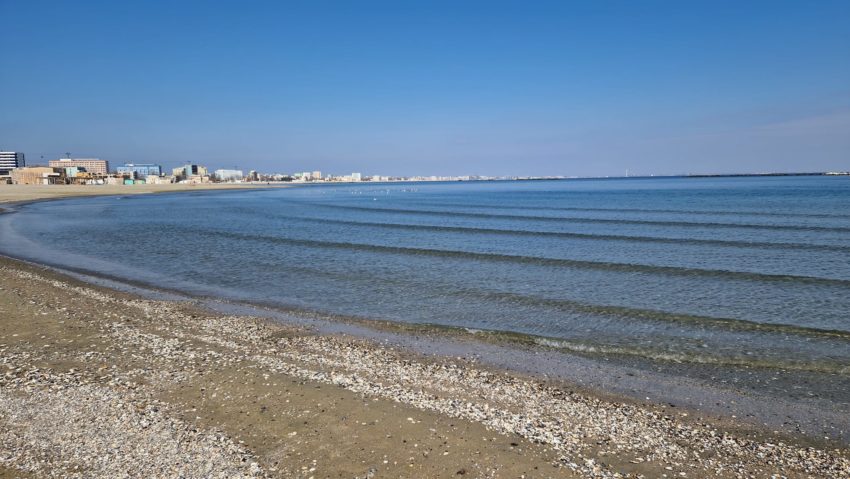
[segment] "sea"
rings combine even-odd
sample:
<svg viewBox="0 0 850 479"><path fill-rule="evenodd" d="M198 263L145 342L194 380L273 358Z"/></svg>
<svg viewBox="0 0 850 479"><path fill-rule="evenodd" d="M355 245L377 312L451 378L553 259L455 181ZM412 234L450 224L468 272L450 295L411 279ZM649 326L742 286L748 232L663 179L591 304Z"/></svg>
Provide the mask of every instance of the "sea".
<svg viewBox="0 0 850 479"><path fill-rule="evenodd" d="M145 284L188 294L340 318L406 323L513 339L568 353L688 374L710 368L703 379L710 380L717 370L741 368L759 371L766 382L780 371L813 381L804 394L850 403L846 387L850 373L850 178L845 176L578 179L526 181L327 184L268 189L66 199L18 206L13 214L0 215L0 253L49 265Z"/></svg>

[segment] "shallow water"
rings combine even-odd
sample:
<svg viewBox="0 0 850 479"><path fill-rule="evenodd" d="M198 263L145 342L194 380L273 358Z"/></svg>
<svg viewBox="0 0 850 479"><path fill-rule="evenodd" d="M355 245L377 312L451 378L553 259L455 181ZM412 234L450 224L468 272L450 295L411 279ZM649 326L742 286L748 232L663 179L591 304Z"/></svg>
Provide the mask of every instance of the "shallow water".
<svg viewBox="0 0 850 479"><path fill-rule="evenodd" d="M514 332L543 337L537 341L580 353L688 364L781 369L845 377L850 374L850 184L847 177L764 177L746 178L580 180L520 182L328 185L272 190L76 199L25 205L15 214L0 216L0 251L13 256L147 283L195 294L358 317Z"/></svg>

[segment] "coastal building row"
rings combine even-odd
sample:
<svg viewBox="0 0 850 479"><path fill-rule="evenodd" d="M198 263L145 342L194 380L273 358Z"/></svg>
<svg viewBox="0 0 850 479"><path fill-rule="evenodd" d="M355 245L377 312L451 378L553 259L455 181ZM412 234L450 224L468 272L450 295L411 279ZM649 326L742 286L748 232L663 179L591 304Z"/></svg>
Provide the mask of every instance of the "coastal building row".
<svg viewBox="0 0 850 479"><path fill-rule="evenodd" d="M161 165L149 163L140 164L128 163L116 168L114 173L110 173L108 161L94 158L85 158L81 159L67 158L49 161L47 166L26 166L23 153L3 152L0 156L0 183L28 184L162 184L182 182L187 183L205 183L213 180L204 166L189 164L174 169L171 175L164 175ZM241 171L236 170L228 171L227 177L224 181L242 181Z"/></svg>
<svg viewBox="0 0 850 479"><path fill-rule="evenodd" d="M399 181L464 181L489 178L466 176L450 177L438 176L394 177L377 175L365 176L358 172L345 175L325 175L319 170L299 172L292 174L281 174L265 175L252 170L246 176L241 169L217 169L211 175L206 167L195 164L188 164L172 169L171 175L167 175L161 165L152 163L126 163L115 168L115 174L110 174L109 161L96 158L65 158L48 161L48 167L34 166L39 169L20 170L15 176L12 172L26 167L25 157L22 152L0 152L0 183L75 184L93 184L190 183L259 181L272 182L354 182L369 181L376 182Z"/></svg>

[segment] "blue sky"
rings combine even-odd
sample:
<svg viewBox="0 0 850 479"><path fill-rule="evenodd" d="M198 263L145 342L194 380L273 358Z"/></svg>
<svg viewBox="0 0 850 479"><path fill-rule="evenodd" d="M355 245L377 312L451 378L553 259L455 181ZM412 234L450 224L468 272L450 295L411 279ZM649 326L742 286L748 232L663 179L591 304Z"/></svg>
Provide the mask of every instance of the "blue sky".
<svg viewBox="0 0 850 479"><path fill-rule="evenodd" d="M169 167L189 161L213 166L287 172L319 169L325 172L404 175L429 174L609 175L742 172L850 170L850 1L621 1L551 2L365 1L245 1L45 2L37 0L0 0L0 61L0 148L24 151L31 163L64 155L101 157L112 162L157 162Z"/></svg>

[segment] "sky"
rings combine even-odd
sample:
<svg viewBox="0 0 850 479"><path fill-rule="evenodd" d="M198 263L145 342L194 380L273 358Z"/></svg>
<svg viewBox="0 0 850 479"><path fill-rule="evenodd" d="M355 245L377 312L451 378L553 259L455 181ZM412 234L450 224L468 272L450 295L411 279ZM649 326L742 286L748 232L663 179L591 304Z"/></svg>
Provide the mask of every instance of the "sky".
<svg viewBox="0 0 850 479"><path fill-rule="evenodd" d="M850 1L602 1L276 1L79 1L0 0L0 149L25 152L30 165L65 155L103 158L112 164L154 162L170 168L184 163L270 172L313 171L391 175L551 175L586 176L850 170Z"/></svg>

